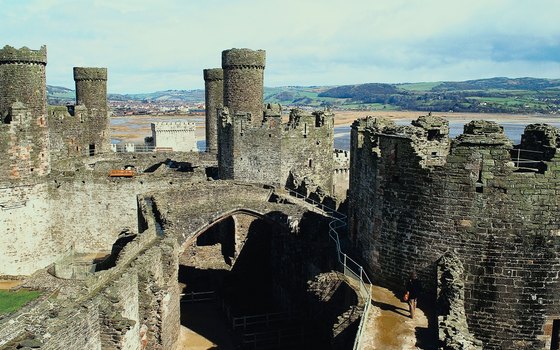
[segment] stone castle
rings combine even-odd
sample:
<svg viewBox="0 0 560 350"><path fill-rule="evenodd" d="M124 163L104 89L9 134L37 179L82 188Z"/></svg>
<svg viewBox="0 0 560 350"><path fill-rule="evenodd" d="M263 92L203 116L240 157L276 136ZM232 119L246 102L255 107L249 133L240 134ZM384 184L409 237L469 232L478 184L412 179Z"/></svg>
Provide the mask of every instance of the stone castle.
<svg viewBox="0 0 560 350"><path fill-rule="evenodd" d="M0 276L22 280L18 288L42 290L42 295L19 311L0 317L0 349L177 349L183 310L182 295L195 285L212 283L229 315L237 303L257 307L265 293L280 309L304 311L292 322L313 327L296 343L278 348L374 348L360 339L365 301L338 272L333 245L328 238L330 215L288 195L286 187L333 206L341 203L348 178L348 233L341 239L376 283L400 293L404 278L414 269L425 285L423 300L437 311L430 325L439 331L432 342L437 349L557 349L560 341L559 279L559 159L556 153L560 130L540 123L527 126L520 145L514 147L498 124L477 120L466 125L463 134L451 141L446 119L429 115L419 118L410 126L398 126L386 119L369 117L353 123L350 154L339 150L333 154L334 116L328 110L309 114L296 109L283 117L281 105L263 105L264 50L233 49L222 52L222 69L205 69L207 152L116 153L110 152L106 82L107 70L100 68L74 68L76 105L60 107L46 106L46 50L15 49L7 46L0 50L0 173ZM107 176L116 170L135 168L134 177ZM181 282L186 269L189 277L183 290Z"/></svg>

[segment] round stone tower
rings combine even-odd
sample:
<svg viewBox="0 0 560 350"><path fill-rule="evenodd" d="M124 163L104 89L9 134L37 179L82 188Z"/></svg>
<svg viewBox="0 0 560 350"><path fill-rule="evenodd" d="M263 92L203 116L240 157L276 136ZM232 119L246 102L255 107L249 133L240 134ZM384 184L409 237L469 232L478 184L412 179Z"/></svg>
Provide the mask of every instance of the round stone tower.
<svg viewBox="0 0 560 350"><path fill-rule="evenodd" d="M40 176L47 175L50 171L50 159L48 126L46 112L46 78L45 69L47 61L46 46L42 46L39 50L32 50L26 47L16 49L10 46L5 46L0 52L0 131L2 132L0 146L0 154L6 157L0 170L0 179L8 178L23 181Z"/></svg>
<svg viewBox="0 0 560 350"><path fill-rule="evenodd" d="M224 77L224 103L229 109L232 116L236 113L251 113L253 125L259 125L262 119L263 109L263 86L265 62L265 50L231 49L222 52L222 65Z"/></svg>
<svg viewBox="0 0 560 350"><path fill-rule="evenodd" d="M84 105L91 110L95 109L107 112L107 68L101 68L79 67L74 67L73 70L76 89L76 103L79 104Z"/></svg>
<svg viewBox="0 0 560 350"><path fill-rule="evenodd" d="M205 93L206 115L206 147L209 153L217 153L217 125L218 121L217 112L217 108L221 105L223 105L223 70L220 68L216 68L212 69L205 69L203 72L205 83Z"/></svg>
<svg viewBox="0 0 560 350"><path fill-rule="evenodd" d="M73 69L76 91L76 104L83 105L87 108L87 114L86 121L82 126L84 136L84 140L88 144L81 146L89 148L90 155L108 151L110 146L109 137L109 124L107 98L107 68L75 67Z"/></svg>
<svg viewBox="0 0 560 350"><path fill-rule="evenodd" d="M0 52L0 117L5 118L8 111L14 102L22 102L30 111L33 117L46 116L46 82L45 67L47 63L47 57L46 46L42 46L39 50L32 50L26 47L20 49L16 49L10 46L5 46Z"/></svg>

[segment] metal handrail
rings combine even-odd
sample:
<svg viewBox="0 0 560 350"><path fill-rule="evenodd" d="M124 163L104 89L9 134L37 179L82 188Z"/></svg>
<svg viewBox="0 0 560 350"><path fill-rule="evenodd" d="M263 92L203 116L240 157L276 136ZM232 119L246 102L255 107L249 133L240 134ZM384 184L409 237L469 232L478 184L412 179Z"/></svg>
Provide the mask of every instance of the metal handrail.
<svg viewBox="0 0 560 350"><path fill-rule="evenodd" d="M296 314L292 312L280 312L276 313L271 313L252 315L248 315L236 317L232 317L232 329L238 329L240 328L245 330L248 326L261 325L266 325L268 326L272 323L285 321L292 320L296 318Z"/></svg>
<svg viewBox="0 0 560 350"><path fill-rule="evenodd" d="M181 298L180 302L183 303L193 302L206 301L216 300L216 292L214 291L208 291L196 292L193 291L182 294L181 293Z"/></svg>
<svg viewBox="0 0 560 350"><path fill-rule="evenodd" d="M289 194L319 208L332 219L329 224L329 237L334 241L337 251L337 258L343 269L344 275L359 280L359 292L364 300L364 309L357 332L354 344L353 349L357 350L362 348L362 337L365 325L368 315L370 307L372 295L371 288L372 283L362 266L348 256L341 248L338 230L346 225L347 216L327 206L288 188L286 188ZM353 264L356 271L348 264Z"/></svg>
<svg viewBox="0 0 560 350"><path fill-rule="evenodd" d="M518 148L513 148L512 150L511 148L512 163L513 161L515 167L519 168L521 164L533 164L542 162L542 160L531 159L525 158L521 158L522 151L523 152L544 155L544 152L540 151L531 150ZM513 154L514 152L516 153L516 157L515 158Z"/></svg>

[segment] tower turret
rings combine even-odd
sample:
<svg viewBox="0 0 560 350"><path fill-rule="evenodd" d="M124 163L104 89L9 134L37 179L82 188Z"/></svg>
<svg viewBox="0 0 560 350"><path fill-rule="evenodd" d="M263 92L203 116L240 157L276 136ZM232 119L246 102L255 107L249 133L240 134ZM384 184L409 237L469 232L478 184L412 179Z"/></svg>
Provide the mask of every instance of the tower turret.
<svg viewBox="0 0 560 350"><path fill-rule="evenodd" d="M237 113L250 113L252 117L251 120L253 125L260 125L262 120L263 108L263 86L265 62L265 50L231 49L222 52L222 65L224 77L224 105L229 108L230 115L234 118Z"/></svg>
<svg viewBox="0 0 560 350"><path fill-rule="evenodd" d="M79 105L84 105L87 109L88 122L84 126L88 130L83 130L85 134L85 138L90 156L100 151L104 152L109 150L109 127L107 97L107 68L81 67L74 67L73 71L76 89L76 103Z"/></svg>
<svg viewBox="0 0 560 350"><path fill-rule="evenodd" d="M6 179L19 180L46 175L50 172L48 125L46 115L46 80L45 69L47 61L45 45L38 50L32 50L26 47L19 49L10 46L6 46L0 50L0 154L3 166L0 170L0 181Z"/></svg>
<svg viewBox="0 0 560 350"><path fill-rule="evenodd" d="M95 109L107 111L107 68L78 67L74 67L73 69L76 91L76 103L84 105L89 109Z"/></svg>
<svg viewBox="0 0 560 350"><path fill-rule="evenodd" d="M218 115L217 108L223 105L223 70L220 68L215 68L213 69L205 69L203 72L205 83L205 94L206 116L206 147L209 153L216 153L218 148L217 143L217 129Z"/></svg>
<svg viewBox="0 0 560 350"><path fill-rule="evenodd" d="M42 46L39 50L32 50L26 47L20 49L16 49L10 46L5 46L0 51L0 111L2 119L6 118L7 113L14 102L22 102L32 113L35 117L46 115L46 82L45 67L47 63L47 57L46 46Z"/></svg>

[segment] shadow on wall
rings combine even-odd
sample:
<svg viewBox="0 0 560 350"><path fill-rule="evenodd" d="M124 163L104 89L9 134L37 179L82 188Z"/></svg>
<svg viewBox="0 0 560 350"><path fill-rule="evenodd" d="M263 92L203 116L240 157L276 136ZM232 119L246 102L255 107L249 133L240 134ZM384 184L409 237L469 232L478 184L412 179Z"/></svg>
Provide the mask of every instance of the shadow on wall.
<svg viewBox="0 0 560 350"><path fill-rule="evenodd" d="M116 263L121 252L125 247L129 243L134 240L137 235L128 231L123 231L113 245L111 250L111 254L106 258L102 261L96 264L95 268L95 272L107 270L116 266Z"/></svg>

